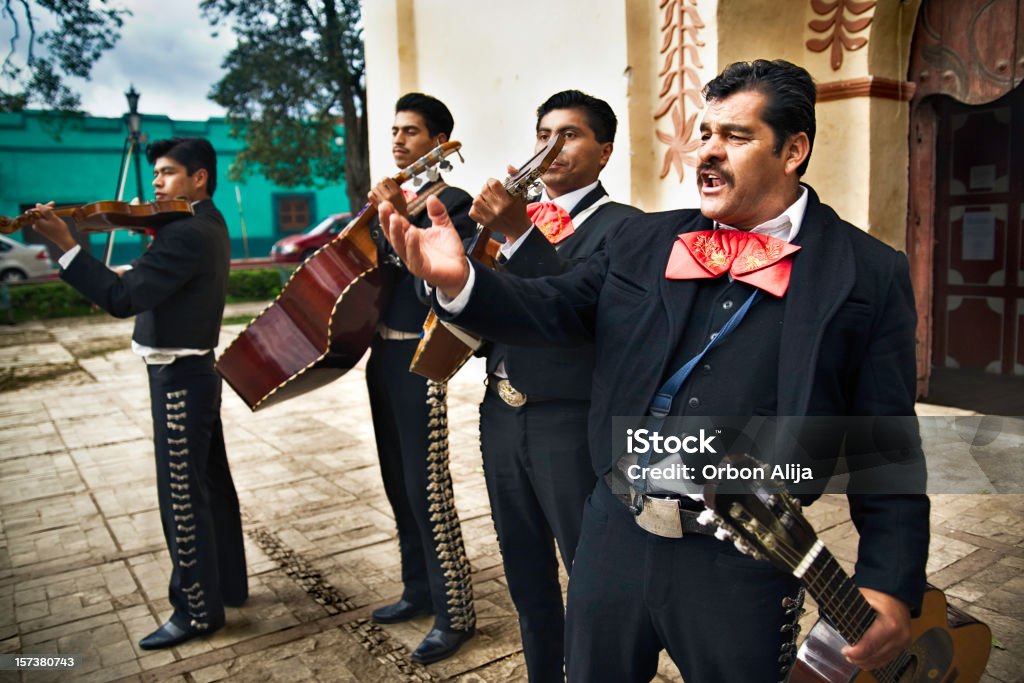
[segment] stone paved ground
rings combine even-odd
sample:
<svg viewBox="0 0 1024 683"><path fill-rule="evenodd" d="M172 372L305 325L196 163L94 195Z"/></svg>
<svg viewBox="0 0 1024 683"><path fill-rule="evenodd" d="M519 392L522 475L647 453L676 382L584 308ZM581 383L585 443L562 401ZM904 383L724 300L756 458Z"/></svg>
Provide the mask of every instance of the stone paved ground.
<svg viewBox="0 0 1024 683"><path fill-rule="evenodd" d="M466 368L449 387L452 467L457 501L473 572L480 633L455 658L427 667L412 664L407 657L430 625L429 619L381 628L368 622L369 612L400 594L397 541L376 462L362 366L327 388L252 415L228 389L223 412L229 455L244 512L252 598L244 608L228 610L228 627L209 638L166 651L142 652L135 643L167 617L166 584L168 565L156 510L145 372L128 349L131 322L98 318L28 323L0 331L0 653L84 654L84 665L73 672L0 672L0 681L114 680L239 681L491 681L526 680L515 614L506 589L480 465L476 407L483 391L479 362ZM940 444L948 474L964 473L960 493L935 496L930 577L957 604L991 625L997 641L984 681L1024 682L1024 495L978 493L1019 489L1020 439L987 449L966 467L963 453ZM833 552L847 565L854 558L856 537L841 498L827 497L810 508L810 516ZM680 681L670 662L663 658L658 681ZM221 342L230 341L242 325L226 325ZM227 315L247 315L259 309L237 305ZM816 616L812 608L804 618L805 632Z"/></svg>

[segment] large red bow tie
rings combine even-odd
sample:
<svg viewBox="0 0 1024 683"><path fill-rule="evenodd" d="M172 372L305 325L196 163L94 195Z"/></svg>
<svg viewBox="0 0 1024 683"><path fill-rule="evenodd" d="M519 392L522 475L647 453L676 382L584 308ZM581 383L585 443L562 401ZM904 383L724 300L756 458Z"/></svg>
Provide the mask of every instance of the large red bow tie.
<svg viewBox="0 0 1024 683"><path fill-rule="evenodd" d="M539 228L551 244L557 244L572 235L575 231L569 213L563 208L553 202L534 202L527 205L526 210L531 222Z"/></svg>
<svg viewBox="0 0 1024 683"><path fill-rule="evenodd" d="M728 271L734 279L745 282L779 297L783 295L788 287L793 259L787 258L801 248L767 235L735 230L720 229L694 232L679 235L671 253L665 275L669 279L687 279L716 278Z"/></svg>

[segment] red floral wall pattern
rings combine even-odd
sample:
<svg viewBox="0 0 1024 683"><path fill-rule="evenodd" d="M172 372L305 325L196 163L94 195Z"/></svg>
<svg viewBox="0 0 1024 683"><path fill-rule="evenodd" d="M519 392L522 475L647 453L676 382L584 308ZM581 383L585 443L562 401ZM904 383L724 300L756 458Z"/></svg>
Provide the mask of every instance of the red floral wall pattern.
<svg viewBox="0 0 1024 683"><path fill-rule="evenodd" d="M699 145L699 136L695 136L695 128L698 111L703 108L701 79L697 69L703 68L699 50L705 46L700 33L706 27L697 10L697 0L661 0L659 8L664 13L661 28L662 43L659 52L663 57L663 64L658 76L661 81L661 88L658 95L660 104L654 115L655 121L671 113L672 132L665 132L659 128L655 131L658 139L667 146L659 178L665 178L674 166L680 182L684 179L686 165L694 167L698 164L695 152ZM687 114L687 100L697 111Z"/></svg>
<svg viewBox="0 0 1024 683"><path fill-rule="evenodd" d="M831 47L830 62L833 70L838 70L842 65L844 50L853 51L863 48L868 42L867 37L854 37L850 36L868 28L874 16L859 17L875 7L875 0L811 0L811 7L816 14L827 18L812 20L808 25L813 32L828 35L824 37L808 40L805 45L811 51L822 52Z"/></svg>

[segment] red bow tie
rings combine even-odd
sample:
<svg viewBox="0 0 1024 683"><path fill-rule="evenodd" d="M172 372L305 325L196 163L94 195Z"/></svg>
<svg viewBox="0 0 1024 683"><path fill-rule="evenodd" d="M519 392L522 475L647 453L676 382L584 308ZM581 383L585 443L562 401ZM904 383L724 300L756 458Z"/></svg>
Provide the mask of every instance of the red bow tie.
<svg viewBox="0 0 1024 683"><path fill-rule="evenodd" d="M539 228L551 244L557 244L572 235L575 231L569 213L563 208L553 202L534 202L527 205L526 210L531 222Z"/></svg>
<svg viewBox="0 0 1024 683"><path fill-rule="evenodd" d="M665 275L669 279L689 279L716 278L728 271L734 279L745 282L779 297L785 293L788 287L792 265L791 255L801 248L766 235L734 230L719 229L694 232L679 235L670 255Z"/></svg>

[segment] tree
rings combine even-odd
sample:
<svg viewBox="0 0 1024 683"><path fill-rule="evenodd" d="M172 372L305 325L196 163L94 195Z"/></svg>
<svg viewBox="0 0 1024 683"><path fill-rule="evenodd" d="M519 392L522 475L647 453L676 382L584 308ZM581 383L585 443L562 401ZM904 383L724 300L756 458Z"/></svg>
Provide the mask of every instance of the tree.
<svg viewBox="0 0 1024 683"><path fill-rule="evenodd" d="M327 184L345 175L349 202L354 209L363 205L370 187L367 139L365 65L359 0L201 0L201 10L214 26L230 22L239 42L223 62L228 74L213 87L209 97L226 109L235 136L244 137L246 147L237 158L231 174L235 179L257 170L280 186ZM344 126L344 156L339 155L334 144L339 122Z"/></svg>
<svg viewBox="0 0 1024 683"><path fill-rule="evenodd" d="M20 111L33 105L69 113L78 112L81 102L79 95L66 85L65 80L68 76L88 79L93 65L105 51L111 49L119 39L124 16L132 14L129 10L110 7L108 0L0 0L0 14L3 18L4 32L10 34L9 49L0 68L0 112Z"/></svg>

